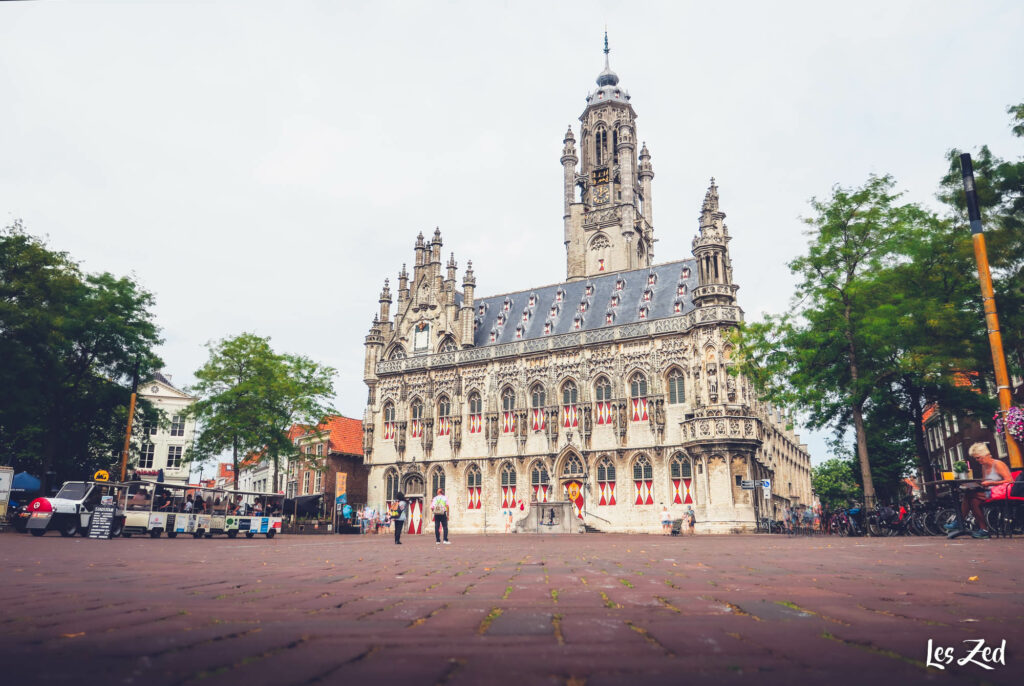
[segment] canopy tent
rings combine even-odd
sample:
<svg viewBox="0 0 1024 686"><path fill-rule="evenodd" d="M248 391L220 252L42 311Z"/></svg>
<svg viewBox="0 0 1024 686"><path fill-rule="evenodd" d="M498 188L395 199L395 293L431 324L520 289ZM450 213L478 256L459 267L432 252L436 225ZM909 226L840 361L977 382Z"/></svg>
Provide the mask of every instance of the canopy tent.
<svg viewBox="0 0 1024 686"><path fill-rule="evenodd" d="M304 495L285 499L284 504L284 513L286 516L295 514L298 517L316 517L320 511L319 502L323 494L315 494L313 495Z"/></svg>

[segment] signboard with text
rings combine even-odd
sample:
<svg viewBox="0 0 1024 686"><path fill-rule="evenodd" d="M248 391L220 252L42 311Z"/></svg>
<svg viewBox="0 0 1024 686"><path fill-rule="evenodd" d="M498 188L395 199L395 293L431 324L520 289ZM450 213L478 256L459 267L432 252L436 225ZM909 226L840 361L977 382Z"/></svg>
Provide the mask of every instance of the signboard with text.
<svg viewBox="0 0 1024 686"><path fill-rule="evenodd" d="M89 527L89 538L96 539L110 539L117 508L113 505L99 505L93 510Z"/></svg>
<svg viewBox="0 0 1024 686"><path fill-rule="evenodd" d="M347 474L339 471L336 474L335 497L337 498L347 493Z"/></svg>

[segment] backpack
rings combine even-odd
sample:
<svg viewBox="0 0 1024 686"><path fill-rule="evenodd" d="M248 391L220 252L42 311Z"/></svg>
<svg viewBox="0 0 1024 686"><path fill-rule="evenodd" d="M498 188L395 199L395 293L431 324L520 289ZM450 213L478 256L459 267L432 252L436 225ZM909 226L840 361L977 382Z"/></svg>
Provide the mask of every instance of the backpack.
<svg viewBox="0 0 1024 686"><path fill-rule="evenodd" d="M432 512L435 516L439 516L447 514L447 509L446 504L444 500L435 498L434 503L432 507Z"/></svg>

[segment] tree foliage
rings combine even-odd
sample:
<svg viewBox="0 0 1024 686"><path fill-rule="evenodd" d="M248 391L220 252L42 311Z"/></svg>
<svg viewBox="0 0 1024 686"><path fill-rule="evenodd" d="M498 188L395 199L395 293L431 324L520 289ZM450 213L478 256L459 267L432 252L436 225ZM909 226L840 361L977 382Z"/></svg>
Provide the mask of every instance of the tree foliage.
<svg viewBox="0 0 1024 686"><path fill-rule="evenodd" d="M114 467L124 434L132 375L152 373L162 364L154 349L161 341L152 313L154 297L131 278L84 273L67 253L50 249L43 240L27 234L19 221L0 231L0 387L8 391L0 395L0 452L18 468L37 472L49 482L90 476L98 468Z"/></svg>
<svg viewBox="0 0 1024 686"><path fill-rule="evenodd" d="M235 487L238 487L240 458L250 454L256 461L271 461L274 467L274 491L278 490L280 457L293 451L288 431L295 424L316 426L333 411L328 402L334 393L333 385L334 369L319 364L304 356L275 353L268 338L244 333L208 345L210 358L195 374L198 382L190 389L200 397L191 409L201 429L188 459L197 460L231 451L234 470Z"/></svg>
<svg viewBox="0 0 1024 686"><path fill-rule="evenodd" d="M850 459L832 458L812 468L811 480L813 489L823 506L830 510L834 510L845 507L851 502L857 500L861 497L861 488L855 478L854 464Z"/></svg>

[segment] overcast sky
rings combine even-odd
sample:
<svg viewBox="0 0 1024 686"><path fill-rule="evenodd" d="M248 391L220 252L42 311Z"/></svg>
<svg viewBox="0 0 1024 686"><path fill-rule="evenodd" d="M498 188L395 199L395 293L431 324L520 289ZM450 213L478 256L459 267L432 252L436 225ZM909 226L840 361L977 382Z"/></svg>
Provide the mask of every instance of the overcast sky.
<svg viewBox="0 0 1024 686"><path fill-rule="evenodd" d="M687 258L708 179L715 176L730 230L739 301L749 319L788 308L794 281L785 265L806 246L802 223L810 196L826 197L833 184L861 184L870 173L893 173L909 199L931 203L948 148L987 145L1006 158L1022 154L1009 132L1006 106L1023 101L1020 72L1024 57L1024 2L589 2L245 2L0 2L0 221L17 219L91 270L133 275L157 296L156 314L166 340L160 351L176 385L187 385L206 357L204 343L245 331L271 336L275 349L307 355L339 369L337 407L346 416L361 417L367 393L362 381L363 343L383 281L412 260L415 235L442 228L445 260L454 251L460 274L472 258L481 296L564 280L561 147L567 124L575 126L603 63L602 32L608 25L612 63L638 114L638 136L652 151L656 262ZM815 463L826 457L823 436L805 431Z"/></svg>

